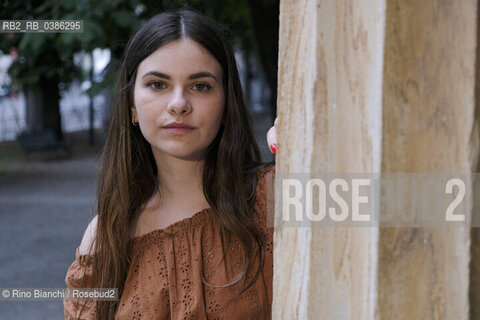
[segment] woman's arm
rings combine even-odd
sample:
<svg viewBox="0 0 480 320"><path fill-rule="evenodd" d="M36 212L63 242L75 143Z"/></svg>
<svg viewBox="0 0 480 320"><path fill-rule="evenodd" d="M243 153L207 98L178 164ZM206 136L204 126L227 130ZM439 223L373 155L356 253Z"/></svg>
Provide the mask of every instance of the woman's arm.
<svg viewBox="0 0 480 320"><path fill-rule="evenodd" d="M97 225L97 216L95 216L89 224L84 233L80 246L77 248L74 261L68 270L65 278L65 282L68 288L94 288L93 279L93 245L95 237ZM96 302L95 300L70 300L64 299L64 315L65 319L69 320L73 319L78 320L92 320L96 318L95 314Z"/></svg>

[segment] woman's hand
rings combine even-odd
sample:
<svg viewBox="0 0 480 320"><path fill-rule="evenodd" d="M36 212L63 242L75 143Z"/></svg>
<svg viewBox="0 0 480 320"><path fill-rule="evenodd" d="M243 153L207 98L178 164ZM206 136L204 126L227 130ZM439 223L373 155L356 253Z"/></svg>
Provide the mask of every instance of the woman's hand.
<svg viewBox="0 0 480 320"><path fill-rule="evenodd" d="M267 135L267 142L269 147L273 154L276 154L277 142L276 130L278 123L278 118L277 116L274 122L274 126L273 126L268 130Z"/></svg>

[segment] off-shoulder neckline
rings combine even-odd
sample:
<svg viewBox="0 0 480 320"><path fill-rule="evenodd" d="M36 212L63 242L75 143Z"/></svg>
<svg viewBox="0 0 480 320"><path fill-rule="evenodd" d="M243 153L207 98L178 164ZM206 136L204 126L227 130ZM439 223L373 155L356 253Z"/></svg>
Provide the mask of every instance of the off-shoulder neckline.
<svg viewBox="0 0 480 320"><path fill-rule="evenodd" d="M142 242L144 242L153 237L158 238L163 238L167 236L171 236L179 231L189 227L192 227L196 225L207 217L213 214L212 208L205 208L195 213L190 217L188 217L173 223L164 228L160 229L156 229L135 237L129 238L129 243L136 245ZM262 168L257 172L257 178L259 178L274 167L274 165L270 165Z"/></svg>
<svg viewBox="0 0 480 320"><path fill-rule="evenodd" d="M130 244L134 247L142 247L148 242L153 239L162 239L166 237L174 235L178 232L186 229L189 227L193 227L200 224L201 222L207 220L205 219L213 214L212 208L204 208L195 213L191 216L178 221L171 224L164 228L159 229L155 229L146 233L130 238L128 242ZM83 264L89 261L93 255L88 253L84 254L81 254L77 246L75 255L77 260L78 260Z"/></svg>
<svg viewBox="0 0 480 320"><path fill-rule="evenodd" d="M159 229L155 229L141 235L133 237L129 239L129 243L135 244L141 242L144 240L153 236L162 235L166 236L173 235L179 231L189 227L192 227L196 225L200 222L204 220L205 217L214 212L212 210L209 206L208 208L204 208L198 211L191 216L175 222L163 228Z"/></svg>

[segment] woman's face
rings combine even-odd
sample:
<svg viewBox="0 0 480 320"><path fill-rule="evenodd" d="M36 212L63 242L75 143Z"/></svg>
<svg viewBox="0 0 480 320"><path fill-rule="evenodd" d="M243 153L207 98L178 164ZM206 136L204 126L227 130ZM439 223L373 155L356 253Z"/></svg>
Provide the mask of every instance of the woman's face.
<svg viewBox="0 0 480 320"><path fill-rule="evenodd" d="M185 159L196 160L204 159L206 148L214 139L222 123L225 100L222 79L222 67L218 62L208 51L195 41L188 39L182 39L167 44L159 48L139 64L135 81L134 94L134 105L131 109L134 121L139 123L140 130L145 138L151 145L154 155L162 157L167 156ZM168 128L169 125L174 126L182 123L190 128Z"/></svg>

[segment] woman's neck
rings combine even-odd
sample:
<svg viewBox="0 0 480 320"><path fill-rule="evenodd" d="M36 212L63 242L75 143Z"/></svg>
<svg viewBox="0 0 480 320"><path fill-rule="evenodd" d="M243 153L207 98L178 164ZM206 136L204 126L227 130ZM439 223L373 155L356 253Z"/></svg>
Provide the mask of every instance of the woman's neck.
<svg viewBox="0 0 480 320"><path fill-rule="evenodd" d="M171 203L181 203L187 201L200 202L205 200L203 190L202 172L204 160L197 161L181 159L169 156L155 156L158 172L157 177L159 184L160 195Z"/></svg>

